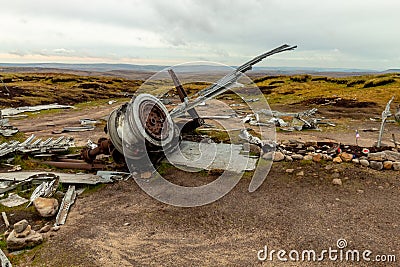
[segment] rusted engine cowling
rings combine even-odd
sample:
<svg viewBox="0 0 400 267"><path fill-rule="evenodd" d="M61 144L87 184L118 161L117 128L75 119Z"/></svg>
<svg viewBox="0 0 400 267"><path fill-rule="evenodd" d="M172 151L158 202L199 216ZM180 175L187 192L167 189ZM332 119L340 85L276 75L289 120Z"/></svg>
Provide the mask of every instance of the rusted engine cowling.
<svg viewBox="0 0 400 267"><path fill-rule="evenodd" d="M151 159L152 155L169 152L175 148L179 142L179 129L172 120L168 111L161 101L152 95L148 94L141 94L131 99L129 103L122 106L112 112L107 123L108 133L111 141L117 150L127 158L134 160L138 160L147 156Z"/></svg>

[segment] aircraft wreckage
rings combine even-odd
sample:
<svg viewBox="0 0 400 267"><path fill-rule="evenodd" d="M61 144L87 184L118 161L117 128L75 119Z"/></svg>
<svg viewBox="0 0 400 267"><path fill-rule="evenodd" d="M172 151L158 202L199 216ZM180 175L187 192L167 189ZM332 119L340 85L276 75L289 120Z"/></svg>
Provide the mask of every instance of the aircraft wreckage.
<svg viewBox="0 0 400 267"><path fill-rule="evenodd" d="M146 169L146 167L157 162L167 154L175 149L179 144L182 139L182 133L196 129L204 124L204 120L199 115L195 108L205 102L217 96L238 85L237 81L246 71L251 70L254 65L266 58L275 54L295 49L298 46L290 46L285 44L272 50L258 56L238 67L212 85L198 92L196 98L190 100L177 76L173 70L169 68L168 72L172 79L180 99L181 103L173 109L169 111L160 99L150 94L143 93L134 96L130 102L123 105L113 111L110 115L105 130L110 138L102 138L98 141L97 145L93 144L82 151L82 157L86 162L91 163L101 154L111 155L116 162L130 161L129 169ZM183 126L178 124L173 120L185 115L187 112L191 117L191 121Z"/></svg>

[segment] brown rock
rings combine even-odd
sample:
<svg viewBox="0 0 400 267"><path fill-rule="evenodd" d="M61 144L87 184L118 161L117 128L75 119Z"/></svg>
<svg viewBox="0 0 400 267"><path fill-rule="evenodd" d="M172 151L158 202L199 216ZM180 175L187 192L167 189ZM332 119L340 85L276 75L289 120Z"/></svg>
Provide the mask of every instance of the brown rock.
<svg viewBox="0 0 400 267"><path fill-rule="evenodd" d="M375 170L382 170L383 168L383 163L378 161L370 161L370 167Z"/></svg>
<svg viewBox="0 0 400 267"><path fill-rule="evenodd" d="M393 165L393 169L397 171L400 171L400 162L394 162Z"/></svg>
<svg viewBox="0 0 400 267"><path fill-rule="evenodd" d="M332 161L332 157L326 154L322 154L322 159L326 161Z"/></svg>
<svg viewBox="0 0 400 267"><path fill-rule="evenodd" d="M28 236L31 232L31 227L32 226L28 225L23 232L17 233L15 231L15 237L18 238L24 238Z"/></svg>
<svg viewBox="0 0 400 267"><path fill-rule="evenodd" d="M338 163L342 163L342 159L339 157L335 157L333 160L333 162Z"/></svg>
<svg viewBox="0 0 400 267"><path fill-rule="evenodd" d="M383 164L383 168L387 170L388 170L392 169L393 163L392 161L384 161Z"/></svg>
<svg viewBox="0 0 400 267"><path fill-rule="evenodd" d="M39 231L39 233L45 233L50 231L51 230L51 226L50 225L46 225L42 227Z"/></svg>
<svg viewBox="0 0 400 267"><path fill-rule="evenodd" d="M305 155L303 158L303 160L309 161L313 160L313 156L311 155Z"/></svg>
<svg viewBox="0 0 400 267"><path fill-rule="evenodd" d="M340 178L336 178L332 180L332 184L341 186L342 184L342 180Z"/></svg>
<svg viewBox="0 0 400 267"><path fill-rule="evenodd" d="M24 231L28 225L28 221L24 219L25 220L22 220L14 224L14 230L16 233L20 233Z"/></svg>
<svg viewBox="0 0 400 267"><path fill-rule="evenodd" d="M54 226L50 229L54 232L55 232L59 230L60 228L60 226Z"/></svg>
<svg viewBox="0 0 400 267"><path fill-rule="evenodd" d="M361 159L360 162L361 165L365 167L368 167L369 165L369 161L365 159Z"/></svg>
<svg viewBox="0 0 400 267"><path fill-rule="evenodd" d="M288 173L292 173L296 170L292 169L286 169L285 172Z"/></svg>
<svg viewBox="0 0 400 267"><path fill-rule="evenodd" d="M320 162L322 159L322 155L318 153L319 154L314 154L313 157L313 161L316 162Z"/></svg>
<svg viewBox="0 0 400 267"><path fill-rule="evenodd" d="M289 162L293 161L293 158L291 156L285 155L285 161L289 161Z"/></svg>
<svg viewBox="0 0 400 267"><path fill-rule="evenodd" d="M373 161L384 161L386 158L386 156L384 152L377 152L375 153L370 153L368 156L368 160Z"/></svg>
<svg viewBox="0 0 400 267"><path fill-rule="evenodd" d="M353 155L346 152L344 152L339 155L342 160L342 161L347 162L351 162L353 158Z"/></svg>
<svg viewBox="0 0 400 267"><path fill-rule="evenodd" d="M40 198L35 199L33 203L36 209L42 217L51 217L55 215L57 213L58 209L58 203L57 199L53 198L46 198L38 197Z"/></svg>
<svg viewBox="0 0 400 267"><path fill-rule="evenodd" d="M261 148L258 146L254 144L250 144L249 148L249 152L257 156L259 156L261 152Z"/></svg>
<svg viewBox="0 0 400 267"><path fill-rule="evenodd" d="M305 142L305 146L310 147L308 146L312 146L317 147L318 145L317 141L312 140L310 141Z"/></svg>
<svg viewBox="0 0 400 267"><path fill-rule="evenodd" d="M153 172L148 171L146 172L144 172L139 175L141 175L140 178L143 179L149 179L151 177L152 173Z"/></svg>
<svg viewBox="0 0 400 267"><path fill-rule="evenodd" d="M294 154L290 157L294 160L302 160L303 158L303 156L299 154Z"/></svg>
<svg viewBox="0 0 400 267"><path fill-rule="evenodd" d="M285 159L285 155L281 152L280 151L276 151L274 154L274 160L272 161L277 162L284 160Z"/></svg>
<svg viewBox="0 0 400 267"><path fill-rule="evenodd" d="M17 250L22 249L26 247L32 247L42 243L43 242L43 238L41 234L34 232L36 231L31 231L29 235L27 237L21 238L17 238L15 235L15 231L13 230L8 237L6 241L8 250Z"/></svg>

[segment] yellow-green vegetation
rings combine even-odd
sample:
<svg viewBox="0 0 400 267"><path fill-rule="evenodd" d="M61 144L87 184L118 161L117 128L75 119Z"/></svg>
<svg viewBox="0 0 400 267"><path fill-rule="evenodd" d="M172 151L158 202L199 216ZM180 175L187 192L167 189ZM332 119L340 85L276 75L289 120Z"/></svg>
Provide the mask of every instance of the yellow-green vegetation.
<svg viewBox="0 0 400 267"><path fill-rule="evenodd" d="M84 189L83 195L86 195L96 192L101 189L105 187L107 185L103 184L98 184L94 185L86 185L85 187L85 191ZM63 191L65 190L60 190Z"/></svg>
<svg viewBox="0 0 400 267"><path fill-rule="evenodd" d="M23 171L24 170L44 169L54 169L54 167L41 163L41 161L39 161L26 155L22 155L16 154L12 163L14 165L20 165Z"/></svg>
<svg viewBox="0 0 400 267"><path fill-rule="evenodd" d="M30 205L27 209L27 203L24 203L24 204L14 207L8 207L1 205L0 206L0 213L2 212L6 212L6 214L11 214L16 213L20 211L22 211L26 213L35 213L36 211L34 206L32 205ZM25 197L24 195L17 191L17 192L13 191L16 193L18 193L20 196ZM33 188L32 191L34 190Z"/></svg>
<svg viewBox="0 0 400 267"><path fill-rule="evenodd" d="M63 104L73 104L91 101L100 99L121 98L136 91L143 81L139 80L129 80L120 78L106 77L82 76L69 74L53 73L45 73L41 74L35 73L1 73L1 77L7 87L8 90L1 90L0 97L0 106L7 107L15 107L27 105L32 105L56 103Z"/></svg>
<svg viewBox="0 0 400 267"><path fill-rule="evenodd" d="M293 104L320 98L341 98L351 100L355 100L358 102L373 102L380 107L384 107L390 98L394 95L396 99L400 99L400 74L384 74L382 75L370 75L338 78L306 75L288 76L269 76L258 78L254 80L257 85L267 98L270 104Z"/></svg>
<svg viewBox="0 0 400 267"><path fill-rule="evenodd" d="M1 135L0 136L0 144L5 142L18 141L22 142L23 141L26 139L26 135L24 133L20 132L17 133L10 137L5 137Z"/></svg>

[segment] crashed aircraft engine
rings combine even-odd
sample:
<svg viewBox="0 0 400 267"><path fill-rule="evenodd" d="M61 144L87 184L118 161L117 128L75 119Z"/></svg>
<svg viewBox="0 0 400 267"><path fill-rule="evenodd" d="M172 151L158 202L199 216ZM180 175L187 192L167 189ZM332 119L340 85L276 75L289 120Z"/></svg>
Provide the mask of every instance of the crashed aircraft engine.
<svg viewBox="0 0 400 267"><path fill-rule="evenodd" d="M159 160L167 153L174 150L178 146L182 132L188 129L192 130L202 125L204 122L199 116L195 109L196 106L223 93L236 85L237 80L247 71L252 69L252 66L261 61L265 58L274 54L295 49L297 46L290 46L286 44L260 55L240 66L230 73L222 78L212 85L202 90L197 93L198 97L192 100L189 99L180 82L172 69L168 70L182 103L169 112L165 106L158 98L150 94L141 94L134 96L130 102L123 105L112 112L109 117L105 131L109 134L109 139L102 138L98 142L97 146L85 149L82 153L83 158L88 162L93 162L98 154L110 154L118 162L126 162L128 159L132 161L137 169L145 169L150 164L154 164ZM191 116L192 121L183 127L175 123L174 119L183 115L187 112Z"/></svg>

